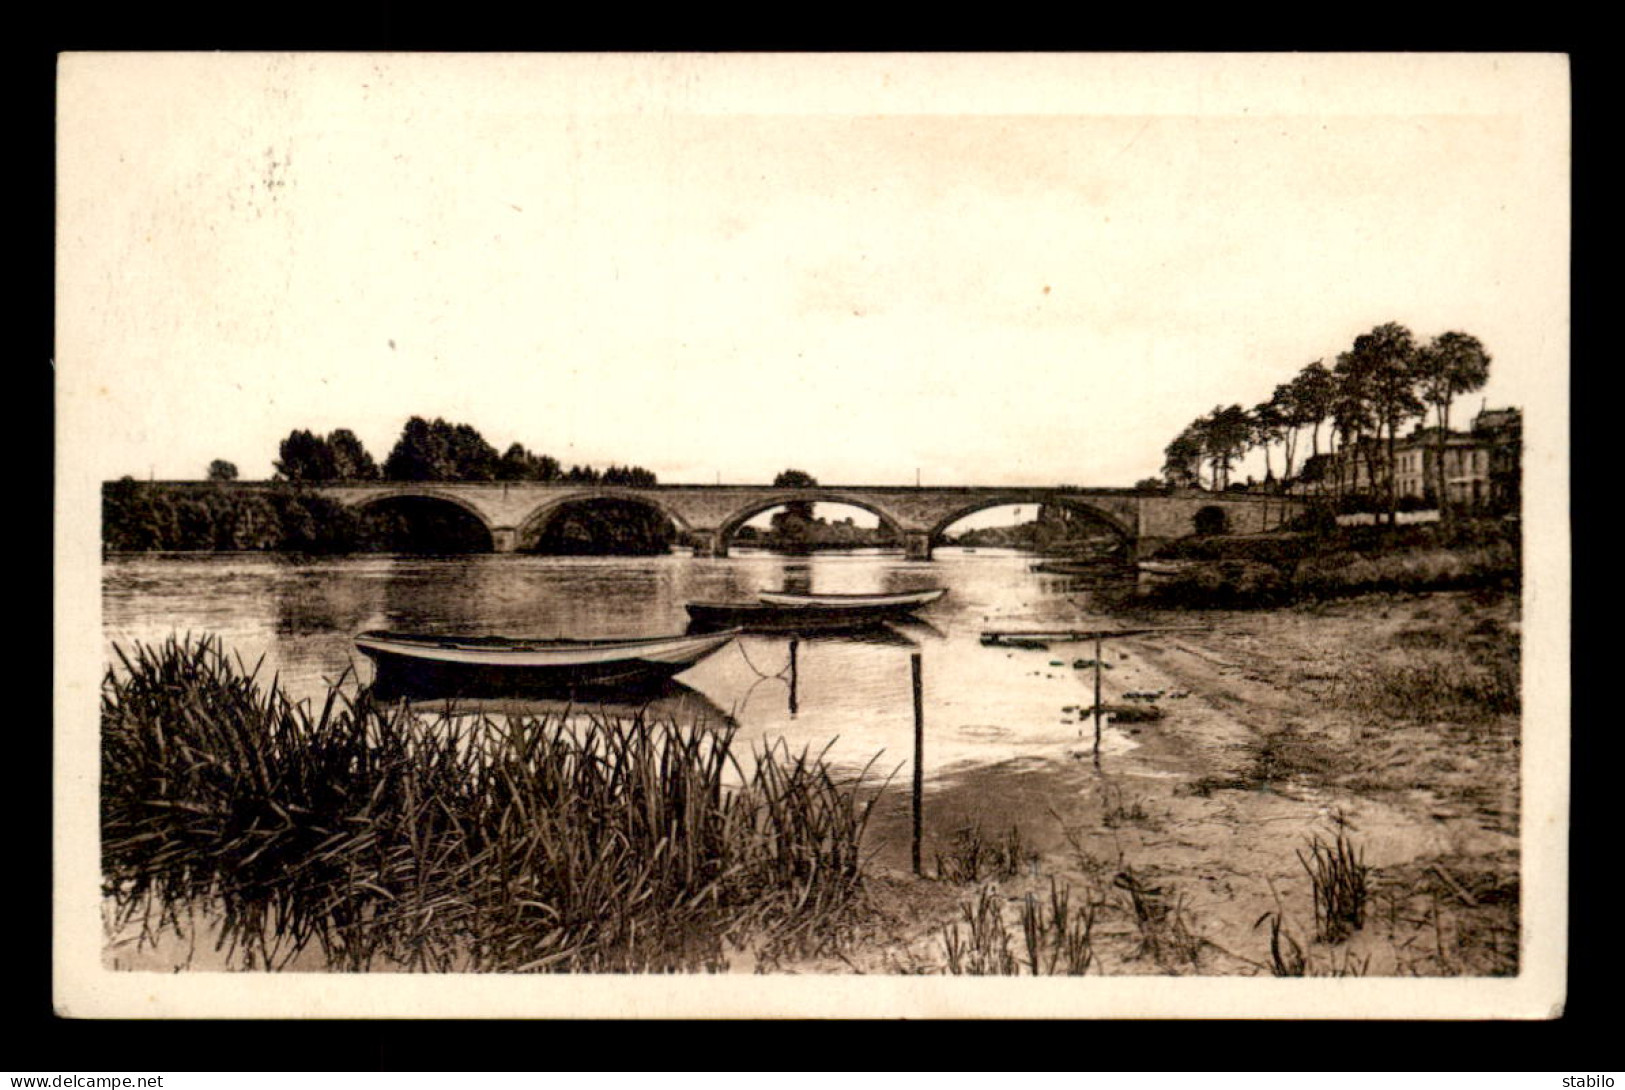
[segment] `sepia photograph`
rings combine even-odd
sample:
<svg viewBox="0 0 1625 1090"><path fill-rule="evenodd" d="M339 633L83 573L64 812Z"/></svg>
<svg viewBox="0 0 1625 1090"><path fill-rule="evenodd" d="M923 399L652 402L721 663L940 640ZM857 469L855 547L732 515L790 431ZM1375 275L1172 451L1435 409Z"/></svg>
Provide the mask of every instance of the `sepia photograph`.
<svg viewBox="0 0 1625 1090"><path fill-rule="evenodd" d="M65 53L57 64L55 1007L65 1017L1555 1018L1562 1013L1568 952L1570 105L1566 58L1539 54L776 54Z"/></svg>

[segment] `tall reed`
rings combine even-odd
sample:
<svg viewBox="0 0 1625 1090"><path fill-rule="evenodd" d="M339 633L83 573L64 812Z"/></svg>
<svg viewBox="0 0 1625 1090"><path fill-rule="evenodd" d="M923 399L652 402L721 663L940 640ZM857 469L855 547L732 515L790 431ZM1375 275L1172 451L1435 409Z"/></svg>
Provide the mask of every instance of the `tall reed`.
<svg viewBox="0 0 1625 1090"><path fill-rule="evenodd" d="M105 890L120 916L163 926L184 906L206 906L218 916L219 942L244 967L275 968L314 945L333 969L684 971L725 968L725 939L753 933L770 945L811 941L850 904L862 882L859 848L873 801L862 776L839 783L819 755L778 744L737 759L731 726L712 730L636 716L501 718L418 713L336 683L317 713L227 655L217 639L189 637L117 651L121 667L107 670L102 691L102 866Z"/></svg>
<svg viewBox="0 0 1625 1090"><path fill-rule="evenodd" d="M967 928L967 935L962 937L957 923L946 925L942 928L948 973L952 975L1020 975L1020 962L1010 948L1010 934L1004 921L1000 896L992 886L984 886L973 904L961 904L961 913Z"/></svg>
<svg viewBox="0 0 1625 1090"><path fill-rule="evenodd" d="M1033 975L1085 975L1094 961L1093 934L1097 905L1086 897L1081 907L1075 909L1070 902L1071 886L1063 887L1051 875L1047 914L1045 903L1032 892L1027 893L1022 906L1021 916L1029 969Z"/></svg>
<svg viewBox="0 0 1625 1090"><path fill-rule="evenodd" d="M1302 947L1292 935L1286 931L1284 912L1278 905L1276 910L1264 914L1254 924L1255 929L1267 921L1270 925L1270 948L1272 974L1277 977L1301 977L1307 975L1309 964Z"/></svg>
<svg viewBox="0 0 1625 1090"><path fill-rule="evenodd" d="M1033 975L1085 975L1095 962L1093 935L1098 905L1086 897L1079 907L1071 903L1071 886L1062 887L1052 875L1047 900L1029 891L1020 904L1019 912L1027 970ZM1002 899L992 884L979 889L976 901L959 906L966 931L963 935L957 922L941 927L948 975L1020 975L1023 963L1011 949L1011 932L1004 919Z"/></svg>

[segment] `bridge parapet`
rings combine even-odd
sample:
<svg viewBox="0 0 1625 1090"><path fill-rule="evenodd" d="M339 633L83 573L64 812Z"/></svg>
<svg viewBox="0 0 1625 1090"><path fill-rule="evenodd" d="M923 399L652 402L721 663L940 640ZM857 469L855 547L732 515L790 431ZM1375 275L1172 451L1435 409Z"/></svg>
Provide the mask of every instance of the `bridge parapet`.
<svg viewBox="0 0 1625 1090"><path fill-rule="evenodd" d="M639 488L527 482L376 482L334 482L315 486L314 491L345 505L359 507L402 497L419 497L453 504L472 514L490 531L495 551L504 552L526 547L565 505L583 501L614 499L650 505L671 519L699 555L726 555L730 537L749 517L790 502L846 504L868 510L903 540L909 556L928 560L933 544L953 522L981 510L997 506L1059 504L1083 513L1122 536L1136 555L1143 555L1168 541L1194 533L1197 513L1208 507L1222 511L1230 533L1254 533L1274 529L1303 510L1303 501L1288 497L1184 490L1153 492L1133 489L1026 486L981 487L830 486L802 489L741 485L661 485ZM166 487L256 489L288 486L257 482L165 482Z"/></svg>

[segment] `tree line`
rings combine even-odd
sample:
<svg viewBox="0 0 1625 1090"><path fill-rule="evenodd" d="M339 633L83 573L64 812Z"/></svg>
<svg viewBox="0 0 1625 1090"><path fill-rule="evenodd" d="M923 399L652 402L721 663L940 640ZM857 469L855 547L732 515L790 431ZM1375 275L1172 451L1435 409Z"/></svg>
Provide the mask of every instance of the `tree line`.
<svg viewBox="0 0 1625 1090"><path fill-rule="evenodd" d="M286 551L324 553L432 550L458 552L487 548L485 531L455 512L404 503L358 511L312 493L300 486L340 481L527 481L648 488L658 482L655 473L637 466L564 466L552 456L534 453L516 442L501 456L471 425L413 416L380 466L352 430L340 428L325 435L298 428L280 442L274 480L289 487L260 491L213 489L172 490L124 478L103 489L103 547L118 551ZM540 551L646 552L666 548L667 529L637 511L627 524L586 532L577 520L565 519L534 546ZM238 479L237 466L218 458L207 467L207 480L223 484Z"/></svg>
<svg viewBox="0 0 1625 1090"><path fill-rule="evenodd" d="M1327 367L1324 360L1311 361L1290 380L1275 387L1271 397L1249 409L1237 404L1218 406L1183 429L1164 449L1163 480L1170 486L1228 489L1233 465L1253 450L1263 450L1267 480L1283 487L1294 478L1295 460L1307 431L1311 451L1303 466L1321 470L1321 428L1327 426L1328 453L1354 450L1365 460L1367 479L1380 489L1392 524L1399 503L1395 483L1395 449L1401 427L1434 411L1434 494L1445 497L1443 448L1449 433L1450 410L1456 398L1484 387L1492 359L1476 336L1450 331L1421 344L1405 326L1389 321L1360 336ZM1281 477L1274 476L1273 454L1278 446L1283 459ZM1336 463L1340 476L1345 458Z"/></svg>
<svg viewBox="0 0 1625 1090"><path fill-rule="evenodd" d="M471 516L449 505L408 497L356 509L285 482L269 489L185 488L124 478L103 488L103 546L110 551L251 551L335 554L354 553L480 553L490 548L489 534ZM567 507L525 548L532 552L558 554L650 555L666 551L672 539L672 526L659 512L632 501L601 499Z"/></svg>
<svg viewBox="0 0 1625 1090"><path fill-rule="evenodd" d="M893 535L883 526L868 528L854 526L851 519L832 523L815 515L813 501L791 500L771 515L768 529L764 531L750 525L739 527L734 538L741 543L794 551L827 548L844 548L894 544ZM813 475L801 469L789 468L777 474L772 483L775 488L809 489L818 487L819 483Z"/></svg>
<svg viewBox="0 0 1625 1090"><path fill-rule="evenodd" d="M944 535L942 543L968 547L1014 548L1057 555L1094 555L1104 547L1113 547L1119 542L1117 535L1097 521L1065 505L1040 504L1032 520L1016 524L980 527Z"/></svg>
<svg viewBox="0 0 1625 1090"><path fill-rule="evenodd" d="M286 551L322 553L392 550L402 530L390 520L393 512L361 513L320 496L291 488L253 491L205 488L182 491L125 477L103 488L103 547L116 551Z"/></svg>
<svg viewBox="0 0 1625 1090"><path fill-rule="evenodd" d="M407 421L398 440L380 467L351 430L341 428L323 436L304 429L294 430L279 445L275 479L296 483L381 480L396 481L516 481L642 487L658 484L656 474L642 467L613 465L602 471L590 466L573 465L566 470L555 457L530 451L516 441L502 455L471 425L413 416ZM217 461L210 466L210 479L234 479L237 471L227 463Z"/></svg>

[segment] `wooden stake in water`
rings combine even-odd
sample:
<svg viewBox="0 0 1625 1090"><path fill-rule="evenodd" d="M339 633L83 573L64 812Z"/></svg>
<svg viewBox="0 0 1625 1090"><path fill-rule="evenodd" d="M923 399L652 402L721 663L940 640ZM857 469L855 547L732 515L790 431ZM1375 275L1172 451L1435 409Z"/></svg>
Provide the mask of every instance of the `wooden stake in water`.
<svg viewBox="0 0 1625 1090"><path fill-rule="evenodd" d="M1098 770L1100 763L1100 751L1102 731L1102 715L1101 698L1102 644L1101 637L1097 634L1094 640L1094 729L1093 762Z"/></svg>
<svg viewBox="0 0 1625 1090"><path fill-rule="evenodd" d="M912 863L914 875L922 875L921 851L922 829L923 757L923 691L920 652L911 652L911 664L914 724L914 748L912 794Z"/></svg>
<svg viewBox="0 0 1625 1090"><path fill-rule="evenodd" d="M789 644L789 712L793 716L797 713L798 709L797 689L798 677L797 655L799 640L793 637Z"/></svg>

